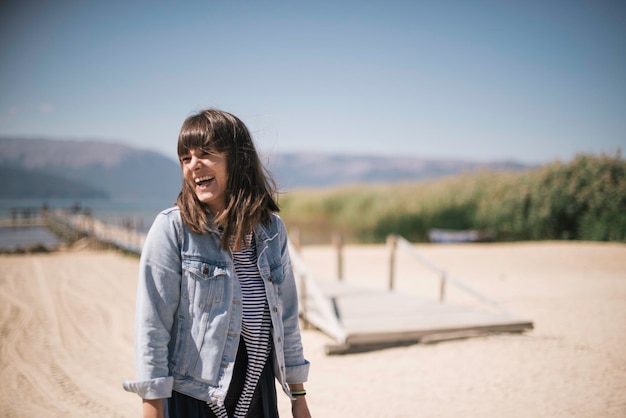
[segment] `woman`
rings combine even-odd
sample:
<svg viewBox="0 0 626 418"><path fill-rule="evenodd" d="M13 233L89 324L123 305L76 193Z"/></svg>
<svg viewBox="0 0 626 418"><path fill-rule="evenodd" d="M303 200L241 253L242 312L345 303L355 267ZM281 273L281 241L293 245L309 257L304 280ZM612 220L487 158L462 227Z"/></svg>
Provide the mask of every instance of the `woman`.
<svg viewBox="0 0 626 418"><path fill-rule="evenodd" d="M125 389L137 393L143 400L144 417L277 417L275 377L292 400L292 413L295 418L310 417L303 384L307 379L309 364L304 358L299 327L296 288L287 248L286 228L279 217L271 180L265 173L247 128L237 117L222 111L209 109L185 119L178 140L178 151L183 177L183 184L175 206L160 213L148 233L141 256L137 299L135 349L137 381L124 383Z"/></svg>

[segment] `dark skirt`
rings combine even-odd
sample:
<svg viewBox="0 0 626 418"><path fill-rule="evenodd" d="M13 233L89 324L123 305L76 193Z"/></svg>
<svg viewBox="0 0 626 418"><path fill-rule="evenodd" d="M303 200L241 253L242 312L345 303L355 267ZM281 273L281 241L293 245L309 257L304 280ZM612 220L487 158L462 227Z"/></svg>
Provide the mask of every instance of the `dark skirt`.
<svg viewBox="0 0 626 418"><path fill-rule="evenodd" d="M265 365L254 393L246 418L278 418L276 387L272 363L273 353L271 353ZM196 399L184 394L174 391L172 397L164 400L165 418L217 418L206 401ZM225 404L228 415L232 416L243 388L245 379L248 360L247 351L242 337L234 367L232 380L227 393Z"/></svg>

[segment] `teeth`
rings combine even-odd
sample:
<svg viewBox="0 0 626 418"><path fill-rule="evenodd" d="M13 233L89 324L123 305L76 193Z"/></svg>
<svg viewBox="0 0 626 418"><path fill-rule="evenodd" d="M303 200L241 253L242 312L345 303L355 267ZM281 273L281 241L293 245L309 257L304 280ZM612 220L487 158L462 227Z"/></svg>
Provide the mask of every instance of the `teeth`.
<svg viewBox="0 0 626 418"><path fill-rule="evenodd" d="M213 179L215 177L211 176L207 176L203 177L195 178L194 180L196 184L205 181L209 181Z"/></svg>

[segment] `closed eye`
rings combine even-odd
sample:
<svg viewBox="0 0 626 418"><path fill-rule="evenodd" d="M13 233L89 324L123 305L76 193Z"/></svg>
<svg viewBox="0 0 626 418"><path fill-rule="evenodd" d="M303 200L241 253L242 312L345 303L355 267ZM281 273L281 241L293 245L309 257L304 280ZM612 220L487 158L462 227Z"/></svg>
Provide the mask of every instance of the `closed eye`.
<svg viewBox="0 0 626 418"><path fill-rule="evenodd" d="M198 152L199 155L197 156L200 158L206 158L213 155L215 155L217 154L209 149L200 149Z"/></svg>

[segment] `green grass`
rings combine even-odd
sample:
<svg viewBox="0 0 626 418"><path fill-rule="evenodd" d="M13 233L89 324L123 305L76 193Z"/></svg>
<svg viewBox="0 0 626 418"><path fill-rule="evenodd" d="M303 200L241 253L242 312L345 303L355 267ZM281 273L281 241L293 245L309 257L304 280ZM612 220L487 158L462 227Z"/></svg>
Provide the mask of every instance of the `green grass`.
<svg viewBox="0 0 626 418"><path fill-rule="evenodd" d="M497 172L485 171L446 178L435 181L370 185L358 185L323 189L299 190L280 195L281 214L289 229L301 229L304 242L329 242L333 232L341 232L348 242L374 243L383 242L388 234L399 234L412 241L426 241L429 229L474 229L493 232L500 241L521 240L569 239L605 241L626 241L626 162L619 152L615 155L579 155L568 163L554 162L533 170L521 172Z"/></svg>

